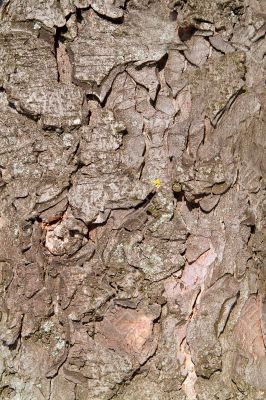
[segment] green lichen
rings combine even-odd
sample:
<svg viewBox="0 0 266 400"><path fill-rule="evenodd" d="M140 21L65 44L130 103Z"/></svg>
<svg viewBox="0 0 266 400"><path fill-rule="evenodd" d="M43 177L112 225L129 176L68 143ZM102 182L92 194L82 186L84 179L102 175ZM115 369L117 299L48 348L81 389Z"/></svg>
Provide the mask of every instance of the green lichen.
<svg viewBox="0 0 266 400"><path fill-rule="evenodd" d="M157 204L151 203L148 207L147 211L155 218L160 218L160 217L162 214L161 210L155 205Z"/></svg>
<svg viewBox="0 0 266 400"><path fill-rule="evenodd" d="M160 188L161 186L161 182L160 178L154 178L156 179L152 179L151 182L156 188Z"/></svg>
<svg viewBox="0 0 266 400"><path fill-rule="evenodd" d="M228 183L224 182L222 183L217 183L214 185L213 185L212 189L212 193L215 194L222 194L226 192L230 186Z"/></svg>
<svg viewBox="0 0 266 400"><path fill-rule="evenodd" d="M182 187L180 183L179 182L175 182L172 184L172 188L173 192L178 193L182 191Z"/></svg>

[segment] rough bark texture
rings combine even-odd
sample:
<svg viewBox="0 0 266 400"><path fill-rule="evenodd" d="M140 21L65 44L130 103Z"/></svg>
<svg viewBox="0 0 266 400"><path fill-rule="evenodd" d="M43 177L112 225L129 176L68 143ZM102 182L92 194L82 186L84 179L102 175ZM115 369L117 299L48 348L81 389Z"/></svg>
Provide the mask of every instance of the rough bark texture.
<svg viewBox="0 0 266 400"><path fill-rule="evenodd" d="M266 315L265 216L266 48L266 9L264 0L179 0L9 0L0 2L0 205L0 297L0 398L4 400L210 400L215 399L266 400Z"/></svg>

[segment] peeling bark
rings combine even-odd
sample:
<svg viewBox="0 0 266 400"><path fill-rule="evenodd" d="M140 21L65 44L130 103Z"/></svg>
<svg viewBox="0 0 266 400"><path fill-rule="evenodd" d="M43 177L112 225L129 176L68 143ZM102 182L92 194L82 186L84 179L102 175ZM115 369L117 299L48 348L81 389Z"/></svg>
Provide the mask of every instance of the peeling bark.
<svg viewBox="0 0 266 400"><path fill-rule="evenodd" d="M62 0L58 1L0 0L0 311L0 399L64 400L205 400L216 399L261 400L266 398L265 213L265 132L266 126L265 65L265 3L253 0L214 1L122 0Z"/></svg>

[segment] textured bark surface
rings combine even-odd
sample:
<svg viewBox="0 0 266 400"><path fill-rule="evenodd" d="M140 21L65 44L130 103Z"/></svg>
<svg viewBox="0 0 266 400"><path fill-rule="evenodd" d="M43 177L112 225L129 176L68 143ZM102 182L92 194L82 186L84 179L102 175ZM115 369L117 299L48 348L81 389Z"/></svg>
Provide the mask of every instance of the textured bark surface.
<svg viewBox="0 0 266 400"><path fill-rule="evenodd" d="M266 48L266 0L179 0L7 0L0 2L0 297L0 398L4 400L228 400L266 400L266 315L265 216Z"/></svg>

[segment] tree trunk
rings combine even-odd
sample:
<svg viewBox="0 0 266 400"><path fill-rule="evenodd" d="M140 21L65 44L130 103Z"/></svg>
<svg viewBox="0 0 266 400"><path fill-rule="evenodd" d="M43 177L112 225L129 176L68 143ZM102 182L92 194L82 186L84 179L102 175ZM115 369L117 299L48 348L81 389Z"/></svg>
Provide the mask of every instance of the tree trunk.
<svg viewBox="0 0 266 400"><path fill-rule="evenodd" d="M0 2L0 249L0 398L20 400L208 400L266 400L266 270L262 260L265 253L265 169L266 93L265 89L266 49L266 6L264 0L200 0L63 0L57 1L9 0Z"/></svg>

